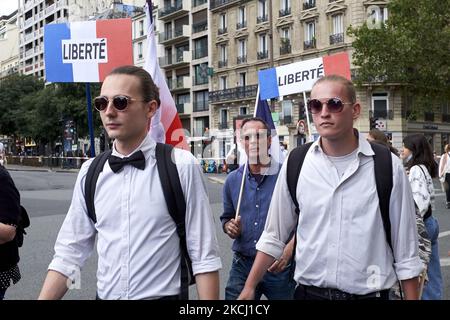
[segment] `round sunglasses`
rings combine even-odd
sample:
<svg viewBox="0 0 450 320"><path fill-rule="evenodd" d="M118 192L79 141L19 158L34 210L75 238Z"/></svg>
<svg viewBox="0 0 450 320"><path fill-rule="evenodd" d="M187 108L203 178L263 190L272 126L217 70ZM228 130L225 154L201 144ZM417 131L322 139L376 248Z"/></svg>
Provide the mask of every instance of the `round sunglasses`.
<svg viewBox="0 0 450 320"><path fill-rule="evenodd" d="M345 103L339 98L330 98L327 102L323 103L320 100L316 99L310 99L307 103L307 107L309 112L313 114L316 114L321 112L324 104L326 104L327 108L330 113L338 113L342 111L344 106L344 105L348 104L352 105L354 103Z"/></svg>
<svg viewBox="0 0 450 320"><path fill-rule="evenodd" d="M142 101L144 100L139 100L123 95L117 95L112 98L112 104L116 110L120 111L124 111L128 106L131 101ZM109 103L109 101L108 97L104 96L99 96L94 99L94 106L96 110L100 112L105 110L107 107Z"/></svg>

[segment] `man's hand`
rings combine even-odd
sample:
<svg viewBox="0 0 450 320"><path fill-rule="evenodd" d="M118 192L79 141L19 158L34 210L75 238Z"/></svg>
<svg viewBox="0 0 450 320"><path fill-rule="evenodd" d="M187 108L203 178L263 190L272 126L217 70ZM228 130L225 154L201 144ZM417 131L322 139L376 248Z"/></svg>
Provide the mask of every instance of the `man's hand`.
<svg viewBox="0 0 450 320"><path fill-rule="evenodd" d="M235 239L241 234L241 229L240 216L237 216L239 217L235 220L236 219L232 219L225 223L224 228L225 233L230 237L230 238Z"/></svg>
<svg viewBox="0 0 450 320"><path fill-rule="evenodd" d="M292 239L284 248L282 256L271 265L268 270L269 272L276 273L282 272L284 270L291 260L292 254L293 253L294 239Z"/></svg>

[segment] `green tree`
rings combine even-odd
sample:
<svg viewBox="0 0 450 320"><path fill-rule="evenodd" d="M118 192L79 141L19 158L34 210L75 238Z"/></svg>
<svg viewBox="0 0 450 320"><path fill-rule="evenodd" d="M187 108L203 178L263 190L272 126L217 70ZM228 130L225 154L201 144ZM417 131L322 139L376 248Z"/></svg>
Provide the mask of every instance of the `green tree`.
<svg viewBox="0 0 450 320"><path fill-rule="evenodd" d="M353 55L353 63L358 67L357 80L358 84L375 82L390 83L401 83L406 94L415 96L416 107L420 105L428 106L432 103L436 103L450 99L450 0L392 0L388 6L389 17L386 23L374 27L373 23L366 23L360 27L350 27L346 32L355 39L352 45L355 49Z"/></svg>

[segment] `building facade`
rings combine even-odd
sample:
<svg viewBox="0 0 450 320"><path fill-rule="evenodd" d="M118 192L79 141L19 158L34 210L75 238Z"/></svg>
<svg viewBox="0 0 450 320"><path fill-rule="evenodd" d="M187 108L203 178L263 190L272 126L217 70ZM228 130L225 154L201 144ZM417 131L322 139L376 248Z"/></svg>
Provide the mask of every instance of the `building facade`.
<svg viewBox="0 0 450 320"><path fill-rule="evenodd" d="M19 30L17 24L17 9L16 11L7 16L0 16L0 21L0 79L4 77L18 72L19 60L19 46L18 48Z"/></svg>
<svg viewBox="0 0 450 320"><path fill-rule="evenodd" d="M233 121L238 115L253 114L258 82L258 71L264 69L342 52L349 54L353 77L357 73L352 63L352 40L346 33L348 26L359 26L368 20L372 23L383 23L388 17L387 0L249 0L245 1L229 0L211 0L210 5L210 27L212 67L214 72L209 95L212 133L217 137L214 147L216 157L224 157L233 145ZM430 107L430 110L407 121L408 109L414 97L404 97L399 84L369 84L357 89L357 97L362 106L362 114L354 126L362 132L368 132L371 117L376 117L379 128L389 136L396 147L401 148L403 136L412 133L424 133L438 154L449 140L449 103ZM271 106L278 133L293 148L298 144L296 122L305 115L299 114L304 108L303 96L299 94L284 97L272 102Z"/></svg>

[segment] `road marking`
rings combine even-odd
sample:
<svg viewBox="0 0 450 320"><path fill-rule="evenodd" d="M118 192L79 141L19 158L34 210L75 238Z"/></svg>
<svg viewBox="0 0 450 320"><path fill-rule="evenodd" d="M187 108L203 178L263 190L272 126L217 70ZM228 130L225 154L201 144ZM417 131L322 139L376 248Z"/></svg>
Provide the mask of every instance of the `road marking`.
<svg viewBox="0 0 450 320"><path fill-rule="evenodd" d="M441 260L440 258L440 263L441 267L448 266L450 266L450 258L442 258Z"/></svg>
<svg viewBox="0 0 450 320"><path fill-rule="evenodd" d="M439 233L438 239L439 238L443 238L441 237L449 236L450 235L450 231L447 231L443 232Z"/></svg>

